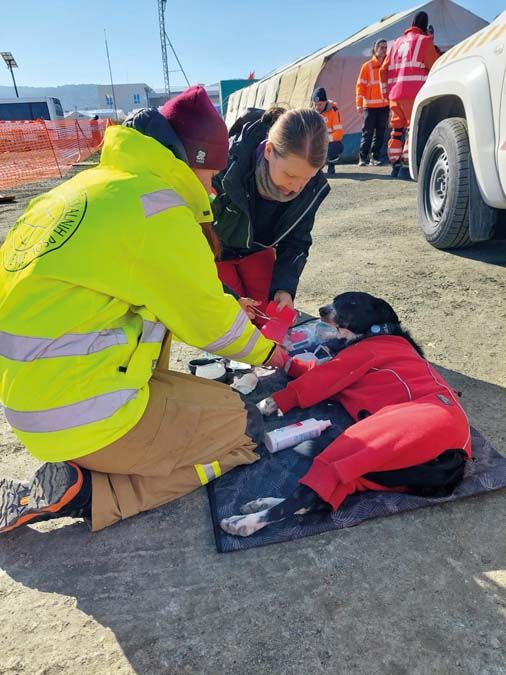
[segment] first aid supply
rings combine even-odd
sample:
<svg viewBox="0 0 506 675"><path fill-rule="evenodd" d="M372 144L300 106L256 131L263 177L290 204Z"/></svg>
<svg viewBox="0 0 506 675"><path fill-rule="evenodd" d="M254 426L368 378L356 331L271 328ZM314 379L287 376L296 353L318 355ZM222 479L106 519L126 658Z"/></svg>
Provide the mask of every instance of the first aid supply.
<svg viewBox="0 0 506 675"><path fill-rule="evenodd" d="M329 420L316 420L315 417L280 428L276 429L265 434L264 443L270 453L275 453L286 448L294 446L304 441L319 437L324 430L331 426L332 422Z"/></svg>
<svg viewBox="0 0 506 675"><path fill-rule="evenodd" d="M315 352L318 347L329 343L338 344L339 339L338 335L337 328L320 320L313 320L289 330L283 344L291 355L294 355L303 352Z"/></svg>
<svg viewBox="0 0 506 675"><path fill-rule="evenodd" d="M253 373L247 373L240 377L236 377L231 385L230 384L231 388L245 395L251 393L256 387L258 383L258 377Z"/></svg>
<svg viewBox="0 0 506 675"><path fill-rule="evenodd" d="M214 362L203 365L199 365L196 367L195 374L196 376L212 380L225 381L226 377L226 369L223 363L218 362Z"/></svg>
<svg viewBox="0 0 506 675"><path fill-rule="evenodd" d="M266 338L270 339L279 344L282 343L289 329L293 324L298 314L297 311L286 306L280 310L276 302L272 301L266 306L265 315L269 317L265 324L260 328L261 332Z"/></svg>

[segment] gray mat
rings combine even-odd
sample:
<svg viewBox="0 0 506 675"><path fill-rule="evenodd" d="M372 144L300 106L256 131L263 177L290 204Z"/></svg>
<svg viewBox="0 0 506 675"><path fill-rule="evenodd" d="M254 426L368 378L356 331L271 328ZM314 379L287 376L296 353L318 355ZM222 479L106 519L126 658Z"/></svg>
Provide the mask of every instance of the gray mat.
<svg viewBox="0 0 506 675"><path fill-rule="evenodd" d="M258 462L234 470L207 486L214 529L217 552L228 552L287 541L317 534L331 530L354 526L365 520L438 504L484 493L506 487L506 461L479 432L472 429L474 460L467 463L465 478L450 497L428 498L401 493L369 492L350 495L337 511L297 516L271 525L249 537L234 537L223 532L219 526L220 519L239 513L240 505L258 497L286 497L294 490L300 477L307 471L312 460L301 456L289 449L272 455L261 444L258 449L261 458ZM321 451L349 425L353 422L340 404L325 402L305 410L295 409L285 416L266 419L266 431L274 428L312 417L319 419L331 419L333 424L318 440L317 451ZM287 377L280 373L261 378L256 390L244 399L255 402L283 387Z"/></svg>

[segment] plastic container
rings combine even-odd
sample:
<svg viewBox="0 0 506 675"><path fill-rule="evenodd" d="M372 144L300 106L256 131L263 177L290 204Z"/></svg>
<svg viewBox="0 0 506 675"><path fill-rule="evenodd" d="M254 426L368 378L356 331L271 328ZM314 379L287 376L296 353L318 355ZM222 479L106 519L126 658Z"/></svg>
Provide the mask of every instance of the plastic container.
<svg viewBox="0 0 506 675"><path fill-rule="evenodd" d="M285 427L279 428L265 434L264 441L267 448L270 453L275 453L279 451L296 445L304 441L319 437L324 430L331 426L331 420L316 420L314 417L300 422L298 422Z"/></svg>
<svg viewBox="0 0 506 675"><path fill-rule="evenodd" d="M292 355L302 352L313 352L321 345L325 345L328 343L334 343L338 338L337 329L333 326L326 323L320 320L315 320L293 328L288 331L287 338L285 344L289 353Z"/></svg>
<svg viewBox="0 0 506 675"><path fill-rule="evenodd" d="M221 382L226 382L227 378L227 373L226 368L222 363L218 362L208 363L209 364L199 365L196 367L195 376L200 377Z"/></svg>

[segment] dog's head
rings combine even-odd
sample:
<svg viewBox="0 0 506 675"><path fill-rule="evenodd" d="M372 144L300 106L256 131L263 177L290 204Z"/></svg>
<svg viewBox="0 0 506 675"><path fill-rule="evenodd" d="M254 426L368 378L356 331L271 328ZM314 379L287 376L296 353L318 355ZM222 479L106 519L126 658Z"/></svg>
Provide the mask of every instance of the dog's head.
<svg viewBox="0 0 506 675"><path fill-rule="evenodd" d="M363 292L347 292L336 296L331 304L324 306L319 309L320 316L323 321L341 328L345 328L358 335L370 332L372 327L380 327L386 324L399 324L399 320L393 308L384 300ZM372 333L380 332L373 329Z"/></svg>

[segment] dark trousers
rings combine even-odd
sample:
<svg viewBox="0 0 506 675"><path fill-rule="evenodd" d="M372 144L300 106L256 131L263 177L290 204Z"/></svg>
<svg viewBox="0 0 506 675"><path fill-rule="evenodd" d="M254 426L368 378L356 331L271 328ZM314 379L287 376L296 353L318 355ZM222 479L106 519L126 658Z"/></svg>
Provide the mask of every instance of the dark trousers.
<svg viewBox="0 0 506 675"><path fill-rule="evenodd" d="M328 154L327 158L328 166L328 174L335 174L335 164L338 160L343 151L343 145L341 141L330 141L328 145Z"/></svg>
<svg viewBox="0 0 506 675"><path fill-rule="evenodd" d="M383 107L381 108L365 108L363 112L364 116L364 124L362 132L359 155L362 160L366 160L370 150L373 158L379 160L381 157L381 153L384 140L385 132L388 123L389 115L389 107Z"/></svg>

